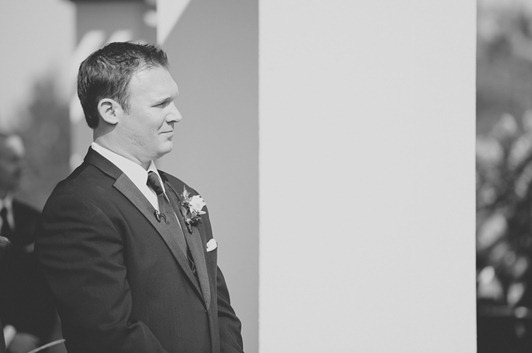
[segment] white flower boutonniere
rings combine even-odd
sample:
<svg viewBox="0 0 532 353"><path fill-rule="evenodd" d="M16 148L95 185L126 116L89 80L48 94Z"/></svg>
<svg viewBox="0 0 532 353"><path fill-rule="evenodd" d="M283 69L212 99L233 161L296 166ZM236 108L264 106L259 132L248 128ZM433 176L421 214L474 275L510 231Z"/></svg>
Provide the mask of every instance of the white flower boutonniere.
<svg viewBox="0 0 532 353"><path fill-rule="evenodd" d="M182 195L180 195L180 201L181 211L185 221L189 233L192 233L192 226L196 226L201 220L200 216L206 213L206 212L202 210L206 204L200 195L191 196L185 186Z"/></svg>

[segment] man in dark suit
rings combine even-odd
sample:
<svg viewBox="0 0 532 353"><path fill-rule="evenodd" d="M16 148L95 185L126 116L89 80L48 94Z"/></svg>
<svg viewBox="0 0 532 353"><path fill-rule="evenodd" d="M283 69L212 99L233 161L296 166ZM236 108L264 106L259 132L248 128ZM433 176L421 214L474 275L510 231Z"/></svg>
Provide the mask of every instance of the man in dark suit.
<svg viewBox="0 0 532 353"><path fill-rule="evenodd" d="M25 152L22 140L17 134L0 134L0 319L12 334L7 344L9 353L25 353L48 341L54 325L56 316L52 297L38 268L34 250L34 232L41 213L33 207L14 198L13 193L18 189L23 169Z"/></svg>
<svg viewBox="0 0 532 353"><path fill-rule="evenodd" d="M0 237L0 262L1 262L6 250L9 245L9 243L8 239L4 237ZM6 351L5 341L4 336L4 331L0 332L0 353L5 353ZM3 331L3 325L0 320L0 327Z"/></svg>
<svg viewBox="0 0 532 353"><path fill-rule="evenodd" d="M157 169L153 161L171 151L174 124L182 119L174 101L178 94L178 87L169 73L166 55L161 49L148 44L112 43L92 54L81 64L78 75L78 93L88 125L93 129L93 142L82 164L66 179L59 183L46 203L36 245L36 250L46 278L57 300L68 353L136 353L181 352L194 353L243 352L240 322L231 306L226 283L217 263L217 246L212 234L208 212L203 201L196 191L178 179Z"/></svg>

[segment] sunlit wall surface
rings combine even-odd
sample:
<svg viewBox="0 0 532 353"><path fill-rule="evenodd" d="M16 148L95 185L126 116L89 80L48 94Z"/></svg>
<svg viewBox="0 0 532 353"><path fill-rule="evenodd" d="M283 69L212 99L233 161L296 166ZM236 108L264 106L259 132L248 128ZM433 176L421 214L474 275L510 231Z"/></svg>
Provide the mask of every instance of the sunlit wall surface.
<svg viewBox="0 0 532 353"><path fill-rule="evenodd" d="M260 155L260 310L260 353L357 353L474 353L476 342L475 322L474 219L475 27L476 2L459 0L352 1L260 0Z"/></svg>

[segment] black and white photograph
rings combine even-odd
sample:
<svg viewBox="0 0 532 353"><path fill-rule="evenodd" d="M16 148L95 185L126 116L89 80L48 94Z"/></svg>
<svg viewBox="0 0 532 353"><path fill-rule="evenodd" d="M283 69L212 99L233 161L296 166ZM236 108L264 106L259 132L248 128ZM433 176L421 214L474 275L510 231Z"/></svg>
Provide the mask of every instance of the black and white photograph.
<svg viewBox="0 0 532 353"><path fill-rule="evenodd" d="M528 303L528 203L532 90L529 78L532 38L526 1L451 0L361 1L333 0L1 0L0 5L0 327L0 353L384 353L511 353L531 350Z"/></svg>

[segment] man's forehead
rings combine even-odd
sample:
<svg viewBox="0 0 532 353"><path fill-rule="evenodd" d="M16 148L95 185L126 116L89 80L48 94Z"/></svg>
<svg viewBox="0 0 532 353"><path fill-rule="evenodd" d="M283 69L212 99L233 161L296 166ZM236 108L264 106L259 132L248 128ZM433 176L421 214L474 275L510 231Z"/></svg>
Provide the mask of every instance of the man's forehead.
<svg viewBox="0 0 532 353"><path fill-rule="evenodd" d="M172 76L170 72L167 68L160 66L156 66L152 67L146 67L141 69L137 71L133 74L130 82L134 81L141 82L151 80L157 80L170 81L174 81Z"/></svg>
<svg viewBox="0 0 532 353"><path fill-rule="evenodd" d="M136 91L141 92L147 92L153 95L174 95L178 95L178 88L177 84L167 69L163 67L158 66L143 69L136 72L132 77L129 84L130 92Z"/></svg>

